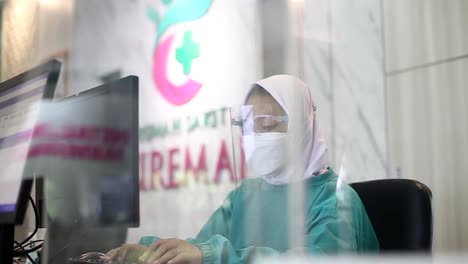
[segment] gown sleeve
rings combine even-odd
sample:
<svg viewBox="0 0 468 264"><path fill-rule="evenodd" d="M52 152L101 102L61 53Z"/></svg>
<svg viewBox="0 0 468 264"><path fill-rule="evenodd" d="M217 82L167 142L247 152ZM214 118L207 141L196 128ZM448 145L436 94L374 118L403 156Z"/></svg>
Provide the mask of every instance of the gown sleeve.
<svg viewBox="0 0 468 264"><path fill-rule="evenodd" d="M236 248L229 239L229 232L236 232L235 226L230 227L229 222L231 216L232 200L235 196L231 193L223 203L223 204L210 218L195 239L188 239L189 242L199 247L202 252L203 258L203 263L249 263L256 257L277 255L284 253L268 247L257 247L253 246L241 248ZM335 207L325 207L318 210L313 210L313 213L307 215L308 220L306 228L305 243L303 248L294 248L289 250L293 252L298 250L315 255L321 255L336 254L342 252L357 252L357 241L356 234L352 224L353 219L349 219L343 215L338 214ZM288 240L288 237L284 237L283 240Z"/></svg>

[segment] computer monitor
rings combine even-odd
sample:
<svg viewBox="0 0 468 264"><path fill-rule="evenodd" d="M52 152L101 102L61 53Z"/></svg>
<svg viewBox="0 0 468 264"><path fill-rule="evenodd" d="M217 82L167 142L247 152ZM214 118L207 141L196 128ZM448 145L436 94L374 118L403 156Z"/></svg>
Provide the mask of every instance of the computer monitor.
<svg viewBox="0 0 468 264"><path fill-rule="evenodd" d="M65 224L72 223L78 225L99 227L116 225L130 227L138 227L139 221L138 105L138 77L129 76L54 102L50 104L43 105L30 147L27 170L29 174L45 175L45 201L48 215L51 220Z"/></svg>
<svg viewBox="0 0 468 264"><path fill-rule="evenodd" d="M60 70L61 64L58 60L52 60L6 81L0 84L0 164L1 168L0 177L0 263L11 262L11 257L13 245L13 235L14 225L22 223L32 182L32 175L24 175L25 166L33 130L37 120L42 103L46 100L53 98Z"/></svg>
<svg viewBox="0 0 468 264"><path fill-rule="evenodd" d="M43 107L30 149L27 170L39 175L44 175L44 191L47 220L46 255L46 263L64 263L68 257L74 257L84 251L103 251L119 245L125 242L127 228L139 226L138 104L138 77L129 76L65 98Z"/></svg>

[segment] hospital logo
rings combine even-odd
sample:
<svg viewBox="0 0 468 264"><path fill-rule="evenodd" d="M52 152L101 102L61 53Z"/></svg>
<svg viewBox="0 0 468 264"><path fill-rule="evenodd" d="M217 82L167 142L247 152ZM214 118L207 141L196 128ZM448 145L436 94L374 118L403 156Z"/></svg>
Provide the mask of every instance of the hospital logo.
<svg viewBox="0 0 468 264"><path fill-rule="evenodd" d="M213 0L160 0L166 7L164 14L161 17L156 10L152 8L148 8L148 16L156 24L156 46L153 54L152 77L157 90L168 102L174 105L183 105L192 99L198 92L202 86L202 83L193 80L190 76L193 61L200 56L200 46L192 37L192 30L186 30L182 32L173 33L165 35L168 29L173 26L180 23L198 20L206 14ZM176 60L180 65L186 80L182 85L174 85L169 79L167 75L167 69L169 60ZM175 48L175 54L169 54L175 38L177 34L182 34L182 44Z"/></svg>

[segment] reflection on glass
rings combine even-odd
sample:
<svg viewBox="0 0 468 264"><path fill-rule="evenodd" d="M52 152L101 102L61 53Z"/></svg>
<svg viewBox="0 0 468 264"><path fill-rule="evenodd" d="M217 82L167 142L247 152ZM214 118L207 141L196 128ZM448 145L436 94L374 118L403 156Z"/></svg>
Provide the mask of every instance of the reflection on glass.
<svg viewBox="0 0 468 264"><path fill-rule="evenodd" d="M239 128L243 143L243 155L233 155L245 158L249 168L249 175L240 185L227 196L222 204L210 217L205 225L195 237L184 240L176 238L162 239L156 236L143 237L138 245L124 245L108 252L104 259L111 260L126 259L136 261L135 257L145 263L175 261L186 261L192 263L245 263L261 257L285 254L311 254L316 255L346 253L374 253L378 251L379 245L373 229L363 206L356 193L344 181L337 186L338 178L327 162L327 148L316 117L315 106L307 86L297 78L286 75L277 75L257 82L251 86L239 111L239 117L233 119L232 124ZM233 141L239 134L233 133Z"/></svg>

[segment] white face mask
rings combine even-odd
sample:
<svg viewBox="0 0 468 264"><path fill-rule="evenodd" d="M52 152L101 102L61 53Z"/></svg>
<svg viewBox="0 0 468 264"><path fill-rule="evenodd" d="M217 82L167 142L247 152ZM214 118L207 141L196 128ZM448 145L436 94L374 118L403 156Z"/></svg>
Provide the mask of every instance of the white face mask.
<svg viewBox="0 0 468 264"><path fill-rule="evenodd" d="M286 133L272 132L274 133L257 133L243 136L243 144L245 156L247 163L257 175L263 177L268 183L268 179L278 177L279 173L285 164L287 156Z"/></svg>

